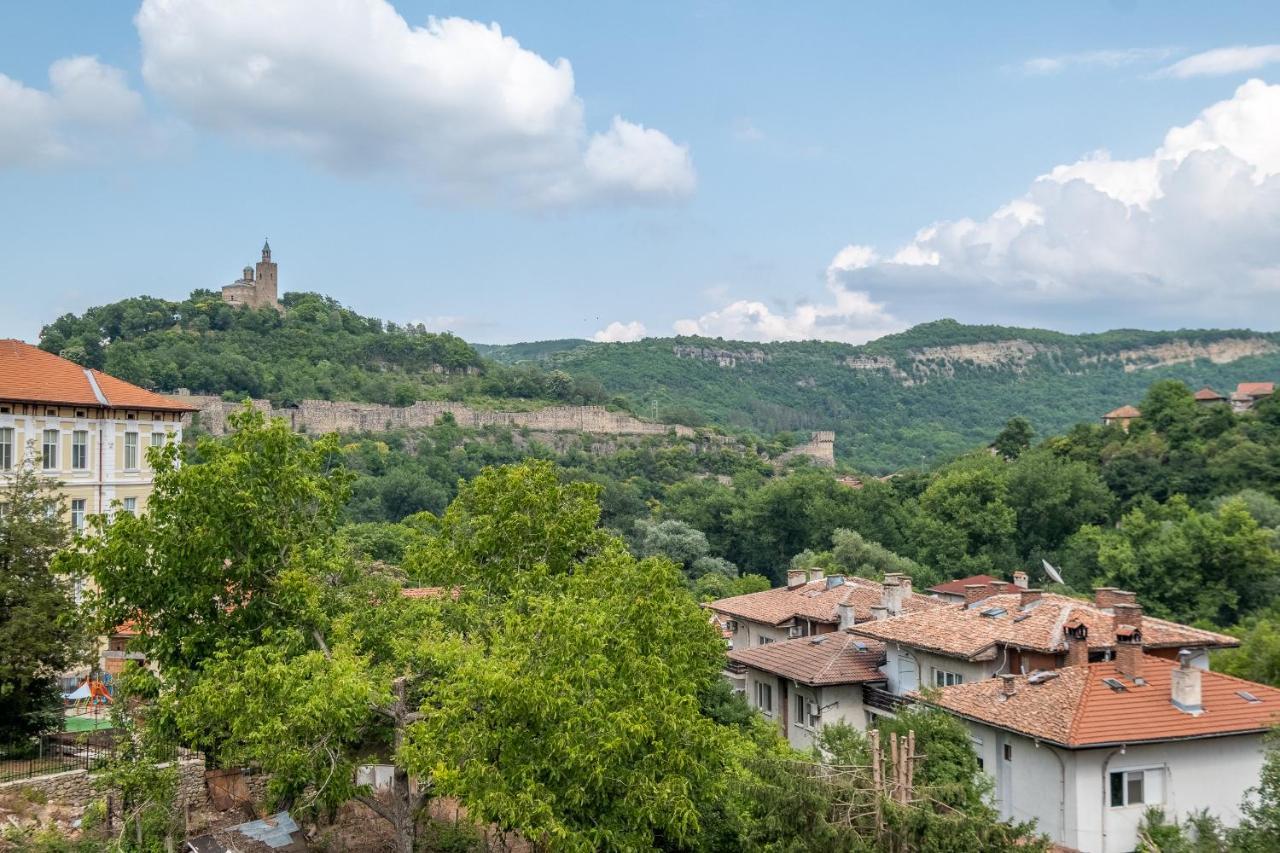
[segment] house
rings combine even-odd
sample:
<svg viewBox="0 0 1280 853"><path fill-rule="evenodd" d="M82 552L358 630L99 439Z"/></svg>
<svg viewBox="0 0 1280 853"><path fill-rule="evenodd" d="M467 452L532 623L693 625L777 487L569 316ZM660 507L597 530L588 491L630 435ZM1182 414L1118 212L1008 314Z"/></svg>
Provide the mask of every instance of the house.
<svg viewBox="0 0 1280 853"><path fill-rule="evenodd" d="M1233 411L1240 412L1250 410L1261 400L1271 396L1274 392L1274 382L1243 382L1238 384L1236 391L1231 396L1231 403Z"/></svg>
<svg viewBox="0 0 1280 853"><path fill-rule="evenodd" d="M704 605L717 616L729 637L730 648L739 650L795 638L830 633L859 622L944 606L938 600L912 592L910 577L889 573L882 582L852 576L836 575L826 576L822 569L789 570L787 586L714 601ZM732 661L724 674L740 692L746 689L742 667Z"/></svg>
<svg viewBox="0 0 1280 853"><path fill-rule="evenodd" d="M986 680L998 674L1022 674L1110 658L1114 654L1116 634L1139 631L1149 654L1174 660L1181 650L1189 650L1195 667L1208 668L1208 650L1240 645L1236 638L1143 615L1134 593L1110 588L1097 588L1094 603L1033 589L1006 590L975 584L966 587L966 604L951 605L853 625L850 630L857 635L886 644L885 674L889 692L901 696L925 686L941 687Z"/></svg>
<svg viewBox="0 0 1280 853"><path fill-rule="evenodd" d="M982 766L994 781L994 797L1004 819L1036 820L1037 829L1062 846L1091 853L1135 850L1139 824L1147 807L1160 806L1170 818L1182 819L1203 807L1230 827L1239 821L1238 809L1247 789L1257 785L1264 755L1263 737L1280 721L1280 690L1197 668L1189 651L1176 660L1145 654L1141 634L1113 637L1116 653L1114 660L1075 664L1053 671L1015 674L947 687L922 699L965 720Z"/></svg>
<svg viewBox="0 0 1280 853"><path fill-rule="evenodd" d="M1114 424L1118 425L1127 432L1132 421L1141 417L1141 411L1132 405L1124 405L1103 415L1101 420L1104 426L1109 426Z"/></svg>
<svg viewBox="0 0 1280 853"><path fill-rule="evenodd" d="M1007 583L986 573L950 581L930 587L927 591L935 598L949 604L964 603L966 594L966 588L972 585L998 585ZM1016 571L1013 575L1012 587L1025 588L1029 587L1028 578L1026 572Z"/></svg>
<svg viewBox="0 0 1280 853"><path fill-rule="evenodd" d="M1207 406L1227 402L1228 398L1224 395L1217 392L1209 386L1205 386L1194 393L1193 396L1197 404Z"/></svg>
<svg viewBox="0 0 1280 853"><path fill-rule="evenodd" d="M884 645L863 639L845 631L836 631L733 650L728 653L729 661L744 668L746 700L774 723L796 749L807 749L813 746L822 727L839 721L864 730L875 712L864 705L864 685L883 685L885 677L879 668L884 656Z"/></svg>
<svg viewBox="0 0 1280 853"><path fill-rule="evenodd" d="M67 523L76 531L84 530L87 515L109 513L116 506L125 511L142 512L152 489L152 473L147 464L145 448L182 440L182 416L196 409L17 340L5 339L0 340L0 484L27 458L33 461L40 473L60 483Z"/></svg>

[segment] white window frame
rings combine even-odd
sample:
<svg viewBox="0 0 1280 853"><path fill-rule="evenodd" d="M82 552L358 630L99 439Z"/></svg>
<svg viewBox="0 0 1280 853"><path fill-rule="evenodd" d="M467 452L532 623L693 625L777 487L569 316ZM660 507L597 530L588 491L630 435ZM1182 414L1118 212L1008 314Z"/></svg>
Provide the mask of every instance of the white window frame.
<svg viewBox="0 0 1280 853"><path fill-rule="evenodd" d="M150 447L164 447L167 442L167 438L166 433L162 430L153 430L150 435Z"/></svg>
<svg viewBox="0 0 1280 853"><path fill-rule="evenodd" d="M136 516L137 512L137 497L126 497L122 499L122 505L121 507L123 511Z"/></svg>
<svg viewBox="0 0 1280 853"><path fill-rule="evenodd" d="M71 469L77 471L88 470L89 449L89 432L85 430L73 430L72 437Z"/></svg>
<svg viewBox="0 0 1280 853"><path fill-rule="evenodd" d="M41 458L42 470L51 470L55 471L59 469L59 448L61 432L58 428L47 428L42 431Z"/></svg>
<svg viewBox="0 0 1280 853"><path fill-rule="evenodd" d="M134 471L139 470L139 434L135 431L130 431L124 433L124 469L127 471Z"/></svg>
<svg viewBox="0 0 1280 853"><path fill-rule="evenodd" d="M0 427L0 469L5 471L13 469L14 461L14 451L15 431L13 427Z"/></svg>
<svg viewBox="0 0 1280 853"><path fill-rule="evenodd" d="M72 530L77 533L83 532L85 524L86 506L86 499L72 499L70 505L70 513Z"/></svg>
<svg viewBox="0 0 1280 853"><path fill-rule="evenodd" d="M964 678L963 674L942 669L932 666L933 686L938 687L946 687L964 683Z"/></svg>
<svg viewBox="0 0 1280 853"><path fill-rule="evenodd" d="M1160 764L1156 766L1132 767L1109 771L1108 778L1107 803L1109 808L1116 809L1137 806L1144 808L1151 806L1163 806L1165 799L1166 768ZM1135 781L1134 776L1138 776L1142 786L1142 800L1135 801L1130 799L1130 786ZM1114 779L1118 776L1122 777L1121 791L1123 803L1114 803Z"/></svg>
<svg viewBox="0 0 1280 853"><path fill-rule="evenodd" d="M767 716L773 716L773 685L767 682L761 681L755 681L755 694L756 706L760 710Z"/></svg>

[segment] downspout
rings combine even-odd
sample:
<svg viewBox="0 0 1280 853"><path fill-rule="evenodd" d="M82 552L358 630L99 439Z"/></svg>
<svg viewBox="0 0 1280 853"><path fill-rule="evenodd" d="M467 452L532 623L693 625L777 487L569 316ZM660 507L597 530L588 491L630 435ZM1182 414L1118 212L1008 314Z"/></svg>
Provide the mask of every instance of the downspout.
<svg viewBox="0 0 1280 853"><path fill-rule="evenodd" d="M1052 746L1048 746L1047 749L1057 759L1060 766L1060 791L1059 814L1059 822L1060 832L1062 836L1062 843L1066 843L1065 837L1067 825L1065 817L1066 806L1065 808L1066 783L1065 762L1056 749ZM1041 742L1037 739L1035 747L1040 748Z"/></svg>
<svg viewBox="0 0 1280 853"><path fill-rule="evenodd" d="M1106 851L1107 825L1107 817L1109 809L1109 782L1108 769L1111 759L1117 754L1124 754L1127 748L1123 745L1119 748L1111 751L1107 756L1102 765L1102 809L1100 819L1101 849Z"/></svg>

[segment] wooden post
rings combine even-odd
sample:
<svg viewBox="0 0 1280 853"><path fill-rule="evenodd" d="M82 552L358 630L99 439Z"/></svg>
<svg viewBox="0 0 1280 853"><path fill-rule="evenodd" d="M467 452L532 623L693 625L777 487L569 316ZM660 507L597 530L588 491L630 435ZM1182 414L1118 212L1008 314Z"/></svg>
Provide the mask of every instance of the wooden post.
<svg viewBox="0 0 1280 853"><path fill-rule="evenodd" d="M113 797L109 792L106 797L106 827L109 832L113 829Z"/></svg>
<svg viewBox="0 0 1280 853"><path fill-rule="evenodd" d="M878 835L883 829L881 797L883 793L882 786L880 730L872 728L869 734L870 755L872 764L873 797L876 829Z"/></svg>
<svg viewBox="0 0 1280 853"><path fill-rule="evenodd" d="M914 764L917 757L915 753L915 734L914 730L909 730L908 735L908 756L906 772L906 797L908 802L914 799L913 794L914 772Z"/></svg>

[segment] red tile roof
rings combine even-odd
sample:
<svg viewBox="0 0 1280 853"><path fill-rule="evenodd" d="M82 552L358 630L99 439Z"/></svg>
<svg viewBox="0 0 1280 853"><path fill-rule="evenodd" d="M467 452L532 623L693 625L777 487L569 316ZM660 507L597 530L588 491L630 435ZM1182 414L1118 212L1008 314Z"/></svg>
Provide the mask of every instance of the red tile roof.
<svg viewBox="0 0 1280 853"><path fill-rule="evenodd" d="M966 591L964 586L975 584L989 585L993 582L1002 582L1003 579L984 574L980 574L943 583L929 588L930 592L945 594L964 596Z"/></svg>
<svg viewBox="0 0 1280 853"><path fill-rule="evenodd" d="M1213 401L1224 400L1227 398L1206 385L1194 393L1194 399L1201 401Z"/></svg>
<svg viewBox="0 0 1280 853"><path fill-rule="evenodd" d="M1271 395L1274 391L1274 383L1270 382L1246 382L1237 384L1237 394L1251 397L1266 396Z"/></svg>
<svg viewBox="0 0 1280 853"><path fill-rule="evenodd" d="M0 399L15 401L178 412L196 411L191 407L95 370L86 368L21 341L10 339L0 339Z"/></svg>
<svg viewBox="0 0 1280 853"><path fill-rule="evenodd" d="M968 659L991 659L1001 645L1048 654L1064 653L1067 649L1063 628L1072 622L1088 627L1088 645L1091 650L1111 649L1114 645L1114 614L1087 602L1054 593L1041 593L1040 598L1023 607L1019 593L991 595L969 606L958 604L855 625L852 631L870 638L933 651L946 655ZM1150 648L1217 648L1238 646L1240 641L1232 637L1143 615L1142 620L1143 644Z"/></svg>
<svg viewBox="0 0 1280 853"><path fill-rule="evenodd" d="M1038 684L1029 683L1027 675L1014 677L1014 695L1005 698L1000 677L943 688L924 700L961 716L1071 748L1207 737L1266 731L1280 722L1280 690L1216 672L1200 672L1203 714L1194 715L1180 710L1171 703L1171 673L1178 665L1162 658L1143 656L1142 673L1145 684L1140 685L1118 672L1113 661L1056 669L1057 676ZM1103 679L1115 679L1125 686L1123 691L1113 690ZM1248 701L1238 691L1247 692L1260 701Z"/></svg>
<svg viewBox="0 0 1280 853"><path fill-rule="evenodd" d="M1134 418L1142 416L1140 410L1131 405L1124 405L1103 415L1103 419L1120 418Z"/></svg>
<svg viewBox="0 0 1280 853"><path fill-rule="evenodd" d="M757 669L813 686L884 681L886 677L878 668L884 661L884 648L882 644L867 641L846 632L833 632L825 634L776 642L750 648L728 652L729 659Z"/></svg>
<svg viewBox="0 0 1280 853"><path fill-rule="evenodd" d="M839 585L828 586L833 577L812 581L792 589L781 587L710 602L707 607L725 616L774 625L779 625L794 618L798 618L827 623L839 623L838 605L842 603L853 604L855 621L871 620L870 608L881 603L884 588L880 582L848 575ZM909 613L944 606L942 602L913 592L904 602L904 610Z"/></svg>

